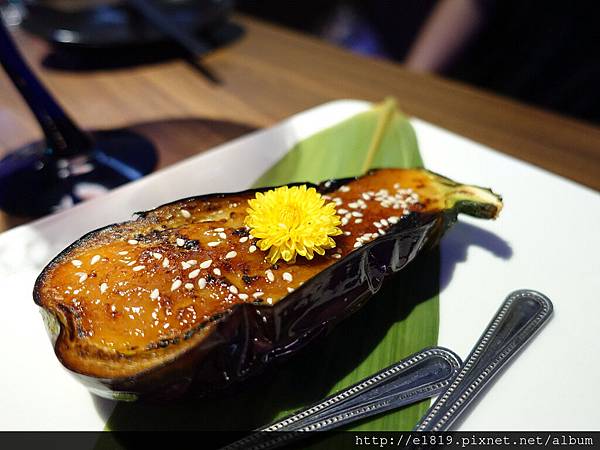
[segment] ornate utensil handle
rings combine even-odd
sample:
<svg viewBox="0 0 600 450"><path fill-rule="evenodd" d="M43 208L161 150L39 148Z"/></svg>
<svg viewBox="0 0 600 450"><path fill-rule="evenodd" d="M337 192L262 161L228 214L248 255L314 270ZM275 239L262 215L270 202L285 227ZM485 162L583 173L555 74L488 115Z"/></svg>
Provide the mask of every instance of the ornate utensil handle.
<svg viewBox="0 0 600 450"><path fill-rule="evenodd" d="M415 431L446 431L481 391L484 387L500 370L539 330L552 314L553 306L550 300L541 293L531 290L518 290L509 295L475 346L459 372L447 389L437 400L417 425Z"/></svg>
<svg viewBox="0 0 600 450"><path fill-rule="evenodd" d="M283 419L258 430L246 438L224 447L229 450L238 449L264 449L278 447L298 438L307 436L306 431L322 431L338 427L372 415L393 409L434 396L447 387L458 371L461 365L461 359L449 350L439 347L425 349L357 383L352 386Z"/></svg>

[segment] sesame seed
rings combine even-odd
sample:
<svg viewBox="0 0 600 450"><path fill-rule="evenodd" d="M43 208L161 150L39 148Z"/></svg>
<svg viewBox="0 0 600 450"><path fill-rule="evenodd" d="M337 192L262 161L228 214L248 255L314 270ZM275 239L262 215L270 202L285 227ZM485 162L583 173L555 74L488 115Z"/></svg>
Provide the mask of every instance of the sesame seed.
<svg viewBox="0 0 600 450"><path fill-rule="evenodd" d="M159 294L159 290L155 288L155 290L154 288L150 294L150 298L154 300L158 298L160 293Z"/></svg>
<svg viewBox="0 0 600 450"><path fill-rule="evenodd" d="M294 288L288 287L287 288L288 293L290 293L294 291Z"/></svg>
<svg viewBox="0 0 600 450"><path fill-rule="evenodd" d="M346 231L345 230L344 235L349 236L351 235L351 232L350 231Z"/></svg>
<svg viewBox="0 0 600 450"><path fill-rule="evenodd" d="M190 268L192 266L187 262L185 261L181 263L183 269L185 270Z"/></svg>
<svg viewBox="0 0 600 450"><path fill-rule="evenodd" d="M72 260L71 262L74 266L78 268L81 267L82 263L80 260Z"/></svg>
<svg viewBox="0 0 600 450"><path fill-rule="evenodd" d="M242 293L237 296L242 300L247 300L249 296L246 294Z"/></svg>
<svg viewBox="0 0 600 450"><path fill-rule="evenodd" d="M130 245L137 245L139 243L138 240L134 239L131 239L127 241Z"/></svg>
<svg viewBox="0 0 600 450"><path fill-rule="evenodd" d="M254 299L255 298L258 298L264 295L264 292L260 291L258 291L253 294Z"/></svg>
<svg viewBox="0 0 600 450"><path fill-rule="evenodd" d="M363 199L368 201L369 200L371 199L370 195L366 193L362 193L361 195Z"/></svg>
<svg viewBox="0 0 600 450"><path fill-rule="evenodd" d="M155 253L152 253L152 255L155 259L160 260L162 258L162 254L157 252L153 252Z"/></svg>
<svg viewBox="0 0 600 450"><path fill-rule="evenodd" d="M200 269L196 269L194 270L188 274L188 277L191 279L195 278L199 275L200 271Z"/></svg>
<svg viewBox="0 0 600 450"><path fill-rule="evenodd" d="M235 251L231 251L227 253L225 257L227 259L231 259L237 256L237 252Z"/></svg>
<svg viewBox="0 0 600 450"><path fill-rule="evenodd" d="M183 286L188 290L192 290L194 287L195 286L191 283L187 283Z"/></svg>
<svg viewBox="0 0 600 450"><path fill-rule="evenodd" d="M273 282L275 279L273 272L269 269L264 273L266 273L267 279L271 282Z"/></svg>
<svg viewBox="0 0 600 450"><path fill-rule="evenodd" d="M239 291L238 290L235 286L231 285L230 287L229 285L229 291L233 294L238 294Z"/></svg>
<svg viewBox="0 0 600 450"><path fill-rule="evenodd" d="M394 224L398 223L399 219L399 217L395 216L391 216L393 217L389 217L388 220L389 223Z"/></svg>
<svg viewBox="0 0 600 450"><path fill-rule="evenodd" d="M348 224L349 222L349 220L348 219L344 217L344 218L341 219L341 225L344 226Z"/></svg>
<svg viewBox="0 0 600 450"><path fill-rule="evenodd" d="M132 270L136 272L139 271L143 270L146 267L143 265L139 265L134 267L133 268Z"/></svg>
<svg viewBox="0 0 600 450"><path fill-rule="evenodd" d="M111 311L115 312L116 311L116 307L113 303L113 305L111 305Z"/></svg>
<svg viewBox="0 0 600 450"><path fill-rule="evenodd" d="M220 244L220 241L213 241L206 244L210 247L215 247Z"/></svg>
<svg viewBox="0 0 600 450"><path fill-rule="evenodd" d="M185 244L185 240L181 238L177 238L176 241L177 246L184 246Z"/></svg>
<svg viewBox="0 0 600 450"><path fill-rule="evenodd" d="M362 246L362 243L360 241L356 241L358 242L355 242L354 246L352 247L357 248L358 248Z"/></svg>
<svg viewBox="0 0 600 450"><path fill-rule="evenodd" d="M382 227L382 224L381 223L376 221L377 222L373 222L373 224L375 227L380 228Z"/></svg>
<svg viewBox="0 0 600 450"><path fill-rule="evenodd" d="M185 209L181 209L180 212L183 217L187 219L189 219L191 217L191 213L187 210Z"/></svg>
<svg viewBox="0 0 600 450"><path fill-rule="evenodd" d="M286 282L291 282L293 280L293 276L288 272L284 272L282 276L283 280L288 281Z"/></svg>
<svg viewBox="0 0 600 450"><path fill-rule="evenodd" d="M344 192L348 192L350 191L350 187L349 187L345 185L339 188L339 191Z"/></svg>
<svg viewBox="0 0 600 450"><path fill-rule="evenodd" d="M245 236L239 239L240 244L241 243L246 243L244 242L248 241L248 238L249 237Z"/></svg>
<svg viewBox="0 0 600 450"><path fill-rule="evenodd" d="M100 262L101 256L99 255L94 255L91 260L90 263L92 265L98 262L99 260Z"/></svg>
<svg viewBox="0 0 600 450"><path fill-rule="evenodd" d="M182 285L182 281L179 279L178 279L174 281L171 286L171 291L175 291L176 290Z"/></svg>
<svg viewBox="0 0 600 450"><path fill-rule="evenodd" d="M135 260L133 261L132 261L128 263L127 262L127 266L133 266L137 261Z"/></svg>
<svg viewBox="0 0 600 450"><path fill-rule="evenodd" d="M163 326L164 330L165 329L169 328L169 323L165 323Z"/></svg>
<svg viewBox="0 0 600 450"><path fill-rule="evenodd" d="M359 204L355 202L351 202L353 203L349 203L348 206L349 207L353 209L355 209L359 208Z"/></svg>
<svg viewBox="0 0 600 450"><path fill-rule="evenodd" d="M205 288L207 283L205 278L200 278L198 281L198 285L200 289L204 289Z"/></svg>
<svg viewBox="0 0 600 450"><path fill-rule="evenodd" d="M342 255L338 253L334 253L333 255L332 253L332 257L336 259L340 259Z"/></svg>
<svg viewBox="0 0 600 450"><path fill-rule="evenodd" d="M225 229L221 227L219 228L215 228L214 231L217 232L223 232L224 230Z"/></svg>
<svg viewBox="0 0 600 450"><path fill-rule="evenodd" d="M165 268L169 267L169 259L165 257L162 263L162 266Z"/></svg>
<svg viewBox="0 0 600 450"><path fill-rule="evenodd" d="M199 268L205 269L209 268L212 263L212 259L210 259L205 261L201 262Z"/></svg>
<svg viewBox="0 0 600 450"><path fill-rule="evenodd" d="M108 288L108 287L107 283L103 282L100 286L100 290L101 294L105 293Z"/></svg>
<svg viewBox="0 0 600 450"><path fill-rule="evenodd" d="M273 299L269 297L269 298L266 299L267 303L270 305L274 304L273 303Z"/></svg>
<svg viewBox="0 0 600 450"><path fill-rule="evenodd" d="M214 274L218 276L221 276L221 270L218 268L214 268L213 271Z"/></svg>
<svg viewBox="0 0 600 450"><path fill-rule="evenodd" d="M343 215L349 212L347 211L349 210L343 209L339 209L338 208L337 213Z"/></svg>
<svg viewBox="0 0 600 450"><path fill-rule="evenodd" d="M83 283L88 277L87 273L83 273L79 272L75 274L79 276L79 283Z"/></svg>
<svg viewBox="0 0 600 450"><path fill-rule="evenodd" d="M352 216L357 217L363 217L363 214L357 211L353 211L352 214Z"/></svg>
<svg viewBox="0 0 600 450"><path fill-rule="evenodd" d="M257 248L255 245L251 245L249 248L249 252L252 253L254 253L257 249Z"/></svg>
<svg viewBox="0 0 600 450"><path fill-rule="evenodd" d="M118 255L127 255L128 253L128 251L122 251L118 252Z"/></svg>
<svg viewBox="0 0 600 450"><path fill-rule="evenodd" d="M383 229L379 229L378 231L380 235L385 235L386 233Z"/></svg>
<svg viewBox="0 0 600 450"><path fill-rule="evenodd" d="M357 218L355 221L355 224L359 224L362 223L362 219L361 218Z"/></svg>
<svg viewBox="0 0 600 450"><path fill-rule="evenodd" d="M219 238L223 239L223 240L227 239L227 237L226 233L222 232L221 232L219 233L218 234Z"/></svg>
<svg viewBox="0 0 600 450"><path fill-rule="evenodd" d="M386 226L390 226L389 225L388 221L384 218L385 219L381 219L381 221L380 221L382 225L388 227Z"/></svg>

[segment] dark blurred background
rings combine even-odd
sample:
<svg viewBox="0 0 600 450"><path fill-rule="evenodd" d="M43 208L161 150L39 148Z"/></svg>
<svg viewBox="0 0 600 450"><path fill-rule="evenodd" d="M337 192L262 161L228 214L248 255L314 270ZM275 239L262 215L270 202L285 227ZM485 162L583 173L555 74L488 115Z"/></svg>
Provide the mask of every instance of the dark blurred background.
<svg viewBox="0 0 600 450"><path fill-rule="evenodd" d="M238 0L237 10L275 23L309 33L359 53L381 57L403 63L412 70L436 73L544 108L587 121L600 122L600 12L600 2L596 0L403 0L314 0L292 1L270 0Z"/></svg>

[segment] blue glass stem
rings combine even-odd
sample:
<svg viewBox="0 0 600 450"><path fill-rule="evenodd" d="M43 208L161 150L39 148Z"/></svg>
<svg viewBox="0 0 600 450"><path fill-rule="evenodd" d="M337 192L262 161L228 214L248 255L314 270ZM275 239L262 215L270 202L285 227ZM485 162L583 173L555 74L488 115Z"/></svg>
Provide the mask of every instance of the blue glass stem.
<svg viewBox="0 0 600 450"><path fill-rule="evenodd" d="M92 138L78 127L54 99L48 91L34 74L21 55L5 25L0 21L0 61L4 69L26 102L42 128L48 147L49 156L62 157L70 157L75 155L87 153L93 146Z"/></svg>

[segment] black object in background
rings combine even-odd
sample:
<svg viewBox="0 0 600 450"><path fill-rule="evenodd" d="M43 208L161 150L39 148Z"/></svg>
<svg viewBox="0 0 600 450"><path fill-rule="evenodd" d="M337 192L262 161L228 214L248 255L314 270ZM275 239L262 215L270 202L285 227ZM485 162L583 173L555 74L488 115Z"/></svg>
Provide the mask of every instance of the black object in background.
<svg viewBox="0 0 600 450"><path fill-rule="evenodd" d="M36 0L27 3L27 12L22 25L26 30L41 37L52 44L50 53L44 58L43 63L46 67L53 69L82 71L120 68L159 62L176 58L183 58L211 81L218 82L217 76L207 67L200 62L199 57L217 48L228 44L243 35L243 28L228 20L233 8L233 0L129 0L98 5L82 3L68 9L55 2Z"/></svg>
<svg viewBox="0 0 600 450"><path fill-rule="evenodd" d="M506 0L481 0L487 22L477 36L448 70L446 75L538 106L589 121L600 123L600 52L597 47L600 40L600 3L595 0L580 0L569 2L554 0L532 0L528 1Z"/></svg>
<svg viewBox="0 0 600 450"><path fill-rule="evenodd" d="M213 71L206 66L200 61L200 57L211 50L210 46L204 39L200 38L193 32L189 32L179 27L178 24L165 15L162 9L154 4L153 0L125 0L127 5L134 9L148 22L160 30L162 34L168 37L182 49L187 55L188 61L192 64L208 79L214 83L219 84L222 82Z"/></svg>

